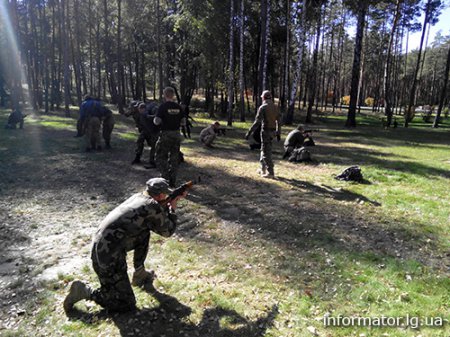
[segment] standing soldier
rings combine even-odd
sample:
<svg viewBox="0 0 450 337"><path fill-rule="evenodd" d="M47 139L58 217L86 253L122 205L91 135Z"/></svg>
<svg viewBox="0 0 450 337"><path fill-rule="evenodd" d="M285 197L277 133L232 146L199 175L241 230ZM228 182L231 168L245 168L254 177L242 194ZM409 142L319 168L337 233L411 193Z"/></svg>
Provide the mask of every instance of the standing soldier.
<svg viewBox="0 0 450 337"><path fill-rule="evenodd" d="M94 270L100 280L100 289L93 290L81 281L74 281L64 302L64 308L67 313L72 309L74 304L81 300L92 300L106 309L113 311L127 311L135 309L136 301L128 276L126 257L128 251L134 250L134 272L131 283L135 286L145 286L152 283L155 276L154 272L145 270L144 263L149 249L150 230L167 238L175 232L177 219L175 213L178 199L186 196L187 192L184 190L168 200L167 196L170 192L168 182L161 178L153 178L147 181L145 190L132 196L108 214L102 222L94 238L91 255Z"/></svg>
<svg viewBox="0 0 450 337"><path fill-rule="evenodd" d="M150 149L149 164L144 167L147 168L152 168L156 167L155 161L156 143L159 132L159 127L154 124L155 111L157 107L157 104L153 102L148 104L140 101L131 101L128 110L128 112L124 115L128 116L132 115L139 133L139 135L136 141L135 157L131 164L141 164L141 159L146 141Z"/></svg>
<svg viewBox="0 0 450 337"><path fill-rule="evenodd" d="M245 136L245 139L249 139L250 135L261 125L261 155L260 160L261 166L260 173L263 177L270 178L274 178L274 166L272 158L272 144L273 136L276 135L278 142L280 139L280 114L278 108L274 105L270 91L265 90L260 97L263 99L263 103L259 108L254 122Z"/></svg>
<svg viewBox="0 0 450 337"><path fill-rule="evenodd" d="M170 186L175 186L176 183L178 164L179 166L180 148L181 139L180 134L180 126L185 126L185 119L183 111L180 105L174 101L175 91L171 86L164 89L164 96L165 102L159 106L158 110L154 119L155 124L161 126L161 131L156 146L156 161L161 173L161 176L169 181Z"/></svg>

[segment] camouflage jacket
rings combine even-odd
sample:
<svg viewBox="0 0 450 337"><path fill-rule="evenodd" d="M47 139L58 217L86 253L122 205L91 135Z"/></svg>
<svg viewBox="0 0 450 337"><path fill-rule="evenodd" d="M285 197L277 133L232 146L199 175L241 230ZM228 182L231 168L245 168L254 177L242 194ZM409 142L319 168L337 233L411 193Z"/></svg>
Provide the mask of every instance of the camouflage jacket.
<svg viewBox="0 0 450 337"><path fill-rule="evenodd" d="M280 134L281 130L280 126L281 122L281 116L278 109L271 100L266 100L259 108L253 124L250 128L248 134L253 134L258 127L261 126L263 132L266 131L272 131L272 130L276 132L276 134Z"/></svg>
<svg viewBox="0 0 450 337"><path fill-rule="evenodd" d="M147 254L150 230L168 238L174 233L176 226L176 215L167 208L163 207L156 201L152 198L142 193L136 193L109 213L101 223L93 241L93 253L95 254L100 266L105 267L113 263L116 259L121 258L129 251L134 250L134 262L135 266L143 265Z"/></svg>

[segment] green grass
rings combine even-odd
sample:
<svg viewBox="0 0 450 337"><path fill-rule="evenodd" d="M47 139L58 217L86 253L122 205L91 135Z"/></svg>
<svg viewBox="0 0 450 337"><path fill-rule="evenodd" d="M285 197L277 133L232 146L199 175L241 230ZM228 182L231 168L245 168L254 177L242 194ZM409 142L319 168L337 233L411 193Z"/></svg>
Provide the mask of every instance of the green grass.
<svg viewBox="0 0 450 337"><path fill-rule="evenodd" d="M153 235L146 267L157 271L156 288L190 309L189 314L180 314L175 310L162 319L159 307L164 307L164 302L139 289L134 289L140 310L140 315L125 318L138 321L124 324L119 318L95 316L101 308L80 303L77 307L94 314L89 319L68 321L60 306L74 275L59 275L59 283L49 285L30 303L31 311L21 321L18 332L2 331L4 336L18 336L34 324L38 334L47 335L87 336L140 334L148 322L154 328L163 327L165 336L178 336L181 329L189 336L206 335L201 326L209 327L211 335L245 336L310 336L313 327L320 336L450 336L449 322L442 327L342 327L323 326L323 315L353 317L441 317L449 320L450 282L448 271L449 219L450 146L448 120L436 131L417 121L409 129L383 130L377 118L358 117L359 126L355 129L343 129L345 118L341 116L325 116L316 125L321 131L315 134L317 146L311 151L318 165L297 165L276 160L276 174L284 179L267 182L255 177L258 152L249 153L242 138L251 123L236 123L226 137L219 137L217 143L221 156L209 156L194 139L183 142L183 152L188 155L189 164L222 178L208 181L204 185L218 184L217 190L181 203L183 211L194 216L198 223L192 231L167 239ZM359 184L336 181L333 176L353 164L360 165L367 183ZM73 128L73 120L53 117L35 122L40 128ZM233 227L222 213L226 202L233 202L241 211L240 219L232 219ZM84 266L76 277L98 287L95 274L89 266ZM135 133L130 125L121 121L119 137L125 141L134 141ZM211 120L194 116L196 131L209 124ZM267 193L267 204L259 205L251 200L263 193ZM0 149L12 139L2 133L0 137ZM209 197L218 197L218 206L202 202ZM234 184L240 176L245 179L243 187ZM275 143L274 148L278 156L282 150L280 144ZM289 132L290 127L283 127L283 137Z"/></svg>

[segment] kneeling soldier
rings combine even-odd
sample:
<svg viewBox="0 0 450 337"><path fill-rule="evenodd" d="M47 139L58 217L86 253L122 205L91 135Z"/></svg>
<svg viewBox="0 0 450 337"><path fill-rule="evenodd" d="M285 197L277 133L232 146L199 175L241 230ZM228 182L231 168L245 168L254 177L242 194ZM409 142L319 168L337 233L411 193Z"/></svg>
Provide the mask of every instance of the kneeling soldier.
<svg viewBox="0 0 450 337"><path fill-rule="evenodd" d="M168 238L174 233L176 226L176 216L174 212L179 199L185 196L186 192L166 203L167 196L170 192L168 181L162 178L153 178L147 181L145 191L135 194L108 214L99 227L94 239L91 256L94 270L98 277L101 285L99 289L93 290L81 281L74 281L64 302L64 308L66 312L70 311L75 303L81 300L92 300L106 309L123 312L135 309L136 301L127 273L126 255L128 251L134 250L134 272L132 280L132 284L136 286L143 286L148 282L152 283L155 273L144 270L144 264L148 251L150 235L150 230Z"/></svg>

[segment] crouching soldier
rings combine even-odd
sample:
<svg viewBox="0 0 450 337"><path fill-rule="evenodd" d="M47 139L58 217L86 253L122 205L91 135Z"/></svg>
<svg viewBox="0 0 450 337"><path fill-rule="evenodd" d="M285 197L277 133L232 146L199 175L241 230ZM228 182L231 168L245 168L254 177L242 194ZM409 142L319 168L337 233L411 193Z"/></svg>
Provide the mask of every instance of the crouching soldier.
<svg viewBox="0 0 450 337"><path fill-rule="evenodd" d="M18 109L14 109L12 113L9 115L7 123L5 126L5 129L16 129L18 123L20 129L23 129L25 115Z"/></svg>
<svg viewBox="0 0 450 337"><path fill-rule="evenodd" d="M108 310L122 312L135 309L136 301L127 272L126 256L128 251L134 250L134 272L131 283L136 286L143 286L153 281L154 273L145 270L144 263L149 249L150 230L168 238L176 229L176 219L175 211L178 199L186 196L186 191L167 202L167 196L170 192L168 181L162 178L153 178L147 181L145 190L132 196L108 214L102 222L94 238L91 256L93 267L100 281L100 288L93 290L81 281L74 281L64 302L64 308L66 312L70 311L75 303L81 300L91 300Z"/></svg>
<svg viewBox="0 0 450 337"><path fill-rule="evenodd" d="M201 131L199 136L200 140L200 141L204 146L212 148L212 144L213 142L216 138L220 124L220 123L216 121L207 127L202 130Z"/></svg>

